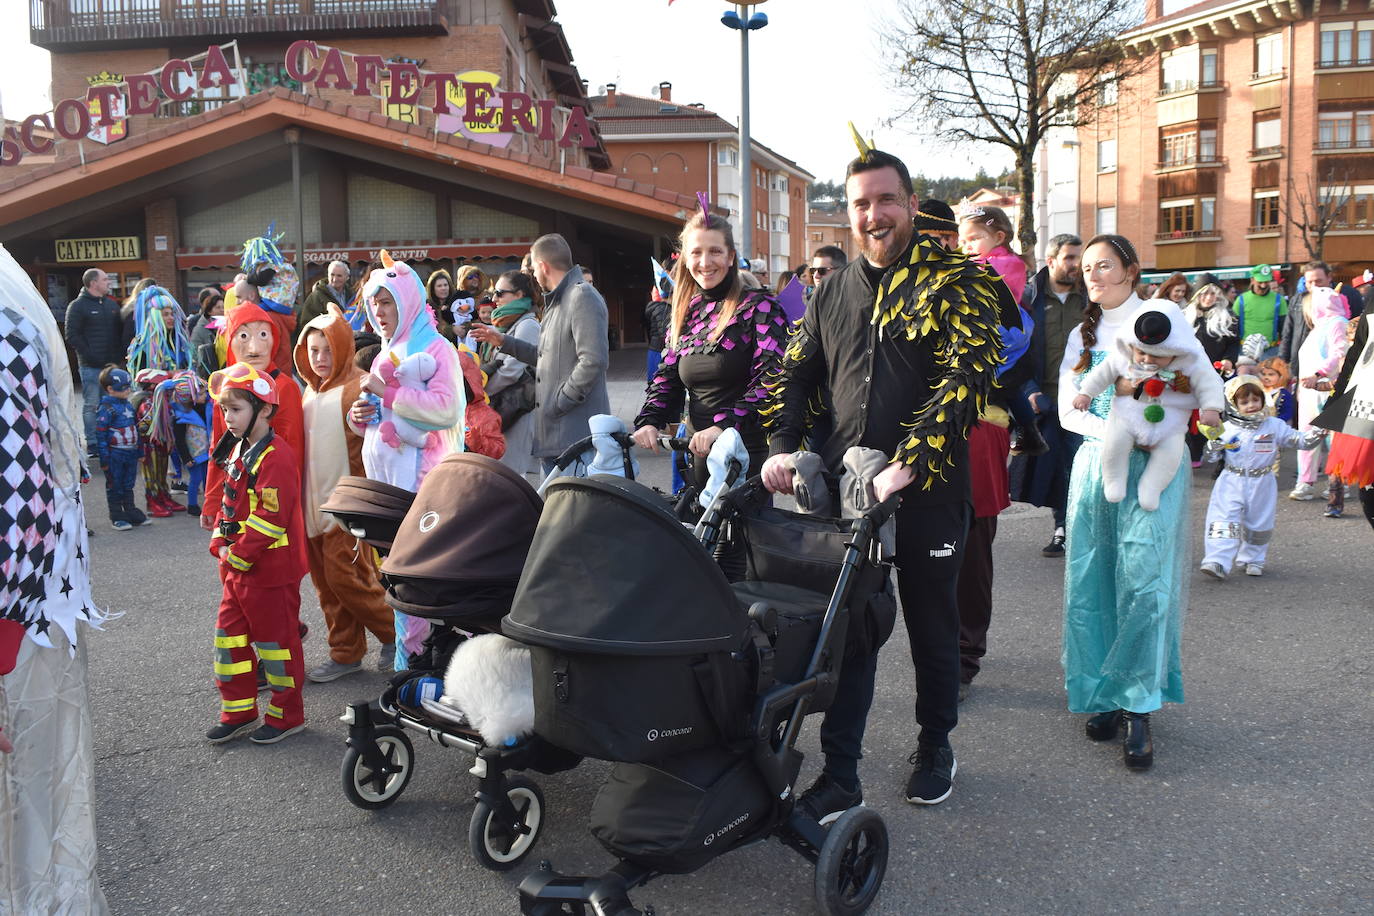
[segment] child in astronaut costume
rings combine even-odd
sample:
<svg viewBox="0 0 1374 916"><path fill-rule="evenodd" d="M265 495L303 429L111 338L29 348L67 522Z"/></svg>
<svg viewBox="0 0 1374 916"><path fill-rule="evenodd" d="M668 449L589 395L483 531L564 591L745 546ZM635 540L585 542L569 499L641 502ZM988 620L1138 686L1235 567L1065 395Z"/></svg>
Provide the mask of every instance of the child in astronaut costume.
<svg viewBox="0 0 1374 916"><path fill-rule="evenodd" d="M1146 305L1136 311L1131 329L1117 338L1117 349L1081 379L1073 408L1086 411L1093 397L1114 385L1115 393L1104 436L1102 456L1103 488L1105 500L1116 504L1125 498L1130 450L1137 445L1150 448L1150 456L1138 483L1138 500L1142 509L1152 511L1158 508L1161 494L1179 470L1186 449L1185 436L1192 409L1201 409L1200 424L1217 427L1224 402L1221 383L1181 311L1171 305Z"/></svg>
<svg viewBox="0 0 1374 916"><path fill-rule="evenodd" d="M1210 462L1223 461L1223 469L1214 486L1206 515L1205 557L1200 571L1215 578L1224 579L1234 564L1251 576L1262 575L1274 523L1278 488L1275 474L1282 448L1311 449L1322 441L1325 431L1311 427L1300 431L1268 413L1264 390L1254 377L1236 376L1224 386L1227 404L1223 435L1208 443L1203 456Z"/></svg>

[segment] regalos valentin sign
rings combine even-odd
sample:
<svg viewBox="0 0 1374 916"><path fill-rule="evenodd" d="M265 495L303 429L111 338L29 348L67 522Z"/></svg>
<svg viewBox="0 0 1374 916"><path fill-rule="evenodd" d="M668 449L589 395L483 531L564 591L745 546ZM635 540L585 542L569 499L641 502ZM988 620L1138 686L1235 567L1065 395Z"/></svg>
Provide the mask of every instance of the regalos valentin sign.
<svg viewBox="0 0 1374 916"><path fill-rule="evenodd" d="M522 133L566 147L598 145L582 106L560 109L568 113L560 129L555 114L560 108L554 100L536 99L520 91L497 91L495 75L483 71L445 72L423 71L412 62L387 62L379 55L353 55L306 39L291 43L284 58L287 75L318 92L325 90L345 91L357 96L382 96L387 106L417 106L433 111L437 130L456 133L504 147L513 133ZM85 98L59 101L51 113L31 115L18 125L7 127L0 143L0 167L18 165L26 153L43 154L52 152L58 139L75 140L111 128L123 129L124 117L155 114L163 101L185 102L208 90L224 91L238 85L242 96L242 73L230 65L221 46L213 45L206 50L198 70L189 59L170 59L158 71L127 76L121 83L92 85Z"/></svg>

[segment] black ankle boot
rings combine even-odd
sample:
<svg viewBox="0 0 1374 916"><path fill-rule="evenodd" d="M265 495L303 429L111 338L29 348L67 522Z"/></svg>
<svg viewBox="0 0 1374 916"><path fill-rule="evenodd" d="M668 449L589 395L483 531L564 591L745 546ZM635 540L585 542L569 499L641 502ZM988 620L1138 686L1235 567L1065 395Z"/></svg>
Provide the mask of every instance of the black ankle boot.
<svg viewBox="0 0 1374 916"><path fill-rule="evenodd" d="M1125 735L1123 745L1124 762L1129 769L1148 769L1152 764L1153 750L1149 718L1149 714L1126 712L1124 716L1125 726Z"/></svg>
<svg viewBox="0 0 1374 916"><path fill-rule="evenodd" d="M1088 738L1095 741L1107 741L1116 737L1122 714L1121 709L1092 715L1086 722L1085 731Z"/></svg>

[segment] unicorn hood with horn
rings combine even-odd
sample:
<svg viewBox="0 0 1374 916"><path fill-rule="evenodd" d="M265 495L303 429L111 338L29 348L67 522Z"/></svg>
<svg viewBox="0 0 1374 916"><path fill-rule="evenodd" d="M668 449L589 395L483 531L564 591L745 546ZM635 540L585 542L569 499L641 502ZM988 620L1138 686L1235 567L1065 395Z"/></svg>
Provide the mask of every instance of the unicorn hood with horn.
<svg viewBox="0 0 1374 916"><path fill-rule="evenodd" d="M386 250L379 252L383 267L373 271L363 287L363 300L369 322L382 336L381 350L371 366L371 376L383 386L378 419L364 430L363 460L369 478L415 491L428 472L449 453L462 451L466 404L457 350L438 333L432 312L425 305L424 286L410 265L394 261ZM398 427L429 433L421 438L386 434Z"/></svg>

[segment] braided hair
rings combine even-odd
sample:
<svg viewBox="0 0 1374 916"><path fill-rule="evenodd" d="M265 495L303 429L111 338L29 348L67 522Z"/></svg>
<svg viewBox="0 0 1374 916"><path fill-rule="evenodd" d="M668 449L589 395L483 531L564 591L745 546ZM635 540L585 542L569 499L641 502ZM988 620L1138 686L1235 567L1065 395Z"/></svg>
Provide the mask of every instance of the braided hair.
<svg viewBox="0 0 1374 916"><path fill-rule="evenodd" d="M1139 279L1140 267L1139 257L1132 243L1123 236L1115 234L1099 234L1090 239L1082 249L1085 253L1095 245L1101 243L1109 245L1120 259L1123 267L1129 274L1134 270L1135 277L1129 281L1133 287ZM1080 331L1083 345L1078 362L1074 367L1074 372L1082 372L1091 367L1091 350L1097 343L1097 327L1103 311L1099 303L1089 302L1084 311Z"/></svg>

